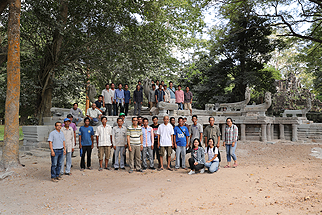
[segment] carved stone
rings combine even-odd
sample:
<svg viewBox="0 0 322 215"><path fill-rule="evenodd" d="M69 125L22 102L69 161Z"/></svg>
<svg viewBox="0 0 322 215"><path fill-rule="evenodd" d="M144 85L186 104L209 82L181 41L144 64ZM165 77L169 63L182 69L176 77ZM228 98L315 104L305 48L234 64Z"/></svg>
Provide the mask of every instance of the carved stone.
<svg viewBox="0 0 322 215"><path fill-rule="evenodd" d="M272 102L271 98L271 94L270 92L266 92L265 95L265 102L261 104L257 105L248 105L245 107L245 111L248 117L249 116L253 114L257 114L263 116L265 116L265 113L269 107L270 107Z"/></svg>
<svg viewBox="0 0 322 215"><path fill-rule="evenodd" d="M88 88L88 95L90 102L94 103L96 100L96 96L97 94L96 89L94 85L89 85Z"/></svg>
<svg viewBox="0 0 322 215"><path fill-rule="evenodd" d="M294 117L297 117L297 115L301 115L302 117L306 117L306 114L310 111L312 106L311 101L311 100L309 97L307 100L307 108L300 110L284 110L283 114L282 115L283 117L287 117L287 114L291 114L293 118Z"/></svg>
<svg viewBox="0 0 322 215"><path fill-rule="evenodd" d="M230 103L226 103L220 104L220 109L223 111L239 111L237 110L243 111L250 100L250 91L249 87L247 87L245 93L245 100L240 102Z"/></svg>
<svg viewBox="0 0 322 215"><path fill-rule="evenodd" d="M143 90L144 94L148 100L149 92L152 88L152 82L150 78L146 77L143 81Z"/></svg>

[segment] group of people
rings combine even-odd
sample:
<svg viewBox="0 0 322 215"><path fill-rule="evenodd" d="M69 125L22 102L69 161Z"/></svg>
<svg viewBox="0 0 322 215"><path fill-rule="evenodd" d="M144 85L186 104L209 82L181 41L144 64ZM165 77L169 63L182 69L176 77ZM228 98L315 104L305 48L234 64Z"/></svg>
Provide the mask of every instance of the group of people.
<svg viewBox="0 0 322 215"><path fill-rule="evenodd" d="M204 173L206 167L210 173L218 171L221 159L219 151L221 134L219 127L215 123L215 117L209 117L209 124L204 130L202 125L198 123L198 118L195 114L192 117L193 124L190 126L185 123L186 119L179 117L177 126L174 117L164 116L162 124L159 124L157 115L152 117L152 124L150 124L148 118L143 118L139 116L132 117L132 124L129 126L124 122L125 116L124 112L120 114L113 126L108 125L106 116L100 117L101 125L96 128L96 135L92 126L90 126L91 119L87 116L84 120L84 126L79 127L79 146L81 154L80 169L85 170L85 156L87 157L86 166L87 169L92 169L91 160L92 149L95 147L94 136L96 136L96 146L98 149L99 171L106 169L111 169L108 165L112 148L114 149L112 165L116 171L120 168L125 170L126 162L126 150L129 150L129 173L135 171L142 172L148 168L152 170L156 169L154 163L156 158L158 162L158 171L164 170L163 159L166 154L167 165L166 169L172 171L171 160L171 155L174 149L175 153L173 161L175 161L174 170L178 170L180 167L186 170L186 153L190 153L192 157L188 159L190 170L189 175L194 174L198 171ZM48 139L51 152L51 179L55 182L62 179L62 174L71 175L71 156L76 144L76 134L74 129L73 116L70 114L64 121L64 125L60 122L55 122L55 130L51 132ZM231 168L231 157L234 161L233 167L237 167L237 158L235 154L235 150L237 146L238 132L238 127L232 123L232 118L227 118L225 132L223 135L223 144L226 148L227 164L224 168ZM64 174L64 161L66 157L66 168Z"/></svg>

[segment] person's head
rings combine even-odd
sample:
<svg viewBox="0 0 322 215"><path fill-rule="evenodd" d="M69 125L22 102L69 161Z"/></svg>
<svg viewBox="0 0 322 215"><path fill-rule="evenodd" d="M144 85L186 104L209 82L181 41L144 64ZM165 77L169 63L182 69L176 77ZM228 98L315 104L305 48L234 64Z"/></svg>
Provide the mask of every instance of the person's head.
<svg viewBox="0 0 322 215"><path fill-rule="evenodd" d="M163 119L164 124L167 125L169 122L169 116L164 116Z"/></svg>
<svg viewBox="0 0 322 215"><path fill-rule="evenodd" d="M120 113L119 116L119 117L123 119L124 122L125 119L125 114L124 113Z"/></svg>
<svg viewBox="0 0 322 215"><path fill-rule="evenodd" d="M159 90L162 90L162 84L159 84Z"/></svg>
<svg viewBox="0 0 322 215"><path fill-rule="evenodd" d="M69 127L69 126L71 122L72 121L68 118L65 118L64 121L64 125L65 127Z"/></svg>
<svg viewBox="0 0 322 215"><path fill-rule="evenodd" d="M120 89L122 89L122 84L120 82L118 85L118 89L122 90Z"/></svg>
<svg viewBox="0 0 322 215"><path fill-rule="evenodd" d="M94 103L92 103L92 108L95 109L96 108L96 104Z"/></svg>
<svg viewBox="0 0 322 215"><path fill-rule="evenodd" d="M179 116L178 121L179 126L183 126L183 119L184 118L180 117Z"/></svg>
<svg viewBox="0 0 322 215"><path fill-rule="evenodd" d="M144 118L143 121L144 128L145 127L147 127L149 122L148 123L148 118Z"/></svg>
<svg viewBox="0 0 322 215"><path fill-rule="evenodd" d="M183 123L185 124L187 121L187 117L185 115L183 118Z"/></svg>
<svg viewBox="0 0 322 215"><path fill-rule="evenodd" d="M98 101L102 102L101 101L103 100L103 96L101 95L98 96Z"/></svg>
<svg viewBox="0 0 322 215"><path fill-rule="evenodd" d="M106 84L105 87L108 91L109 88L109 84Z"/></svg>
<svg viewBox="0 0 322 215"><path fill-rule="evenodd" d="M208 142L208 146L210 146L212 148L214 145L214 139L213 138L209 138Z"/></svg>
<svg viewBox="0 0 322 215"><path fill-rule="evenodd" d="M159 80L156 80L155 82L158 86L159 84Z"/></svg>
<svg viewBox="0 0 322 215"><path fill-rule="evenodd" d="M118 126L122 126L124 122L122 118L120 116L118 119L117 117L117 122Z"/></svg>
<svg viewBox="0 0 322 215"><path fill-rule="evenodd" d="M78 103L74 103L73 105L73 109L75 109L75 111L78 107Z"/></svg>
<svg viewBox="0 0 322 215"><path fill-rule="evenodd" d="M198 119L197 115L193 115L192 118L193 123L196 124Z"/></svg>
<svg viewBox="0 0 322 215"><path fill-rule="evenodd" d="M105 125L106 125L107 121L107 117L106 116L102 116L101 119L102 124Z"/></svg>
<svg viewBox="0 0 322 215"><path fill-rule="evenodd" d="M140 89L140 85L136 85L136 90L139 91Z"/></svg>
<svg viewBox="0 0 322 215"><path fill-rule="evenodd" d="M213 126L215 122L215 118L213 117L209 117L209 122L211 126Z"/></svg>
<svg viewBox="0 0 322 215"><path fill-rule="evenodd" d="M124 86L125 90L128 90L129 87L128 84L125 84Z"/></svg>
<svg viewBox="0 0 322 215"><path fill-rule="evenodd" d="M170 124L175 125L175 119L176 118L172 117L170 119Z"/></svg>
<svg viewBox="0 0 322 215"><path fill-rule="evenodd" d="M115 88L115 84L113 83L111 83L111 89L114 89Z"/></svg>
<svg viewBox="0 0 322 215"><path fill-rule="evenodd" d="M151 82L152 86L154 83L153 79Z"/></svg>
<svg viewBox="0 0 322 215"><path fill-rule="evenodd" d="M154 91L156 87L155 84L152 84L152 88Z"/></svg>
<svg viewBox="0 0 322 215"><path fill-rule="evenodd" d="M69 118L72 123L73 117L73 115L72 114L68 114L67 117L68 118Z"/></svg>
<svg viewBox="0 0 322 215"><path fill-rule="evenodd" d="M189 87L186 87L186 92L189 92Z"/></svg>
<svg viewBox="0 0 322 215"><path fill-rule="evenodd" d="M138 124L138 118L136 117L132 117L132 122L133 126L137 126Z"/></svg>
<svg viewBox="0 0 322 215"><path fill-rule="evenodd" d="M158 117L157 116L154 116L153 115L152 120L154 124L158 124Z"/></svg>
<svg viewBox="0 0 322 215"><path fill-rule="evenodd" d="M90 122L90 118L88 117L87 116L84 120L84 122L85 126L89 126Z"/></svg>
<svg viewBox="0 0 322 215"><path fill-rule="evenodd" d="M168 89L167 88L167 85L165 83L163 86L164 90Z"/></svg>
<svg viewBox="0 0 322 215"><path fill-rule="evenodd" d="M171 87L172 89L173 83L171 80L169 83L169 87Z"/></svg>
<svg viewBox="0 0 322 215"><path fill-rule="evenodd" d="M140 116L137 117L138 121L138 124L141 125L142 125L143 121L142 123L143 118Z"/></svg>
<svg viewBox="0 0 322 215"><path fill-rule="evenodd" d="M231 119L230 117L226 119L226 123L230 128L232 124L232 117Z"/></svg>
<svg viewBox="0 0 322 215"><path fill-rule="evenodd" d="M161 84L164 85L164 81L161 81Z"/></svg>
<svg viewBox="0 0 322 215"><path fill-rule="evenodd" d="M178 90L181 90L181 85L178 85Z"/></svg>
<svg viewBox="0 0 322 215"><path fill-rule="evenodd" d="M55 129L60 131L62 126L61 122L56 122L55 125Z"/></svg>
<svg viewBox="0 0 322 215"><path fill-rule="evenodd" d="M196 137L193 141L193 148L203 147L201 145L201 144L200 140L197 138Z"/></svg>
<svg viewBox="0 0 322 215"><path fill-rule="evenodd" d="M141 81L139 79L138 84L139 85L141 85Z"/></svg>

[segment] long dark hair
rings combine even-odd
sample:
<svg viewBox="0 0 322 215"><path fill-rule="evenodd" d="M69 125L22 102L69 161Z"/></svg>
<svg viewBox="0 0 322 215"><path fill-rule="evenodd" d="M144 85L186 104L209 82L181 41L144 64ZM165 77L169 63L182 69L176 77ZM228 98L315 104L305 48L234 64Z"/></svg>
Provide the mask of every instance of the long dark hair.
<svg viewBox="0 0 322 215"><path fill-rule="evenodd" d="M213 138L209 138L208 143L207 149L207 153L208 153L210 148L209 141L212 140L213 142L214 147L213 148L213 152L215 152L215 148L216 146L214 144L214 139Z"/></svg>
<svg viewBox="0 0 322 215"><path fill-rule="evenodd" d="M196 140L197 140L199 144L198 143L198 147L202 147L200 140L197 138L196 137L193 141L193 145L192 148L194 149L195 148L194 143Z"/></svg>

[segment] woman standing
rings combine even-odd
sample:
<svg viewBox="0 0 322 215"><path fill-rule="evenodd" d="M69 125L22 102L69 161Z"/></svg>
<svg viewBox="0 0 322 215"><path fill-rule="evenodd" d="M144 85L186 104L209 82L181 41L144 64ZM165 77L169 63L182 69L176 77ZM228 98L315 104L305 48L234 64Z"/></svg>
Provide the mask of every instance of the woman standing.
<svg viewBox="0 0 322 215"><path fill-rule="evenodd" d="M223 140L223 146L226 146L227 161L227 165L223 168L228 168L230 167L231 157L233 158L234 162L234 163L233 167L237 167L237 158L235 154L236 146L237 148L238 132L238 127L232 123L232 119L231 118L227 118L226 121L226 125L225 132Z"/></svg>
<svg viewBox="0 0 322 215"><path fill-rule="evenodd" d="M188 159L190 165L191 171L187 174L191 175L196 173L194 172L200 170L200 173L204 173L204 169L205 159L204 150L201 145L200 140L196 138L193 142L193 145L191 153L191 158Z"/></svg>
<svg viewBox="0 0 322 215"><path fill-rule="evenodd" d="M214 146L214 141L211 137L208 141L208 144L207 151L204 153L208 154L208 160L205 164L205 167L207 167L210 173L214 173L214 172L218 171L219 167L218 149L218 148Z"/></svg>

